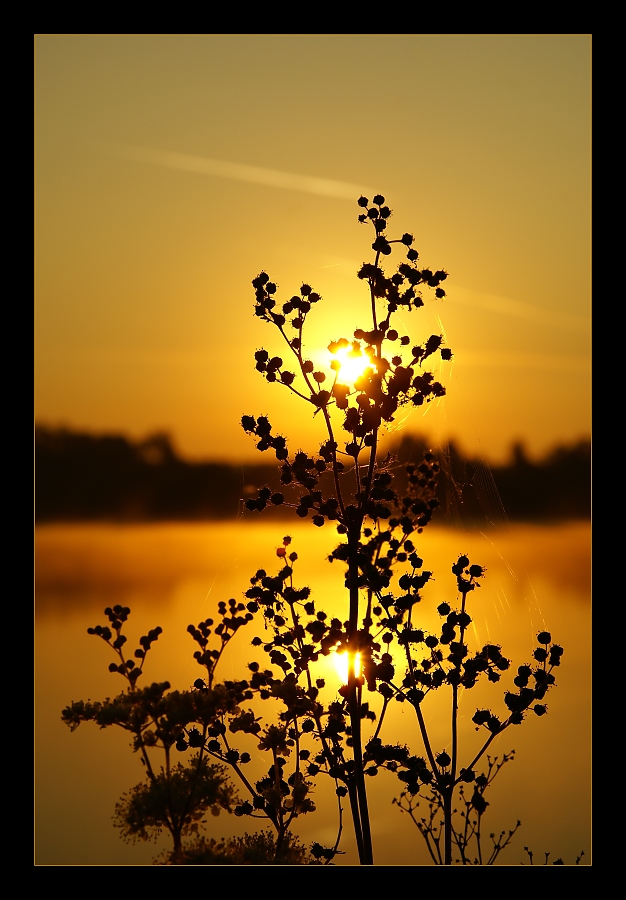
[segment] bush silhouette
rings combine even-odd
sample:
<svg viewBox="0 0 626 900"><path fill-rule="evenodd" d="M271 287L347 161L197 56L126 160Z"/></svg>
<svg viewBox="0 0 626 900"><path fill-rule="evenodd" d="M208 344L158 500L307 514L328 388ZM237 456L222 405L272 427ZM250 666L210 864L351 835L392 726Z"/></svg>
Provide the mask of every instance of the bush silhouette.
<svg viewBox="0 0 626 900"><path fill-rule="evenodd" d="M311 588L298 581L298 555L288 535L277 552L276 571L255 571L241 600L220 601L216 617L188 627L202 675L188 691L172 691L167 683L138 687L150 646L161 636L158 627L142 637L132 656L126 653L128 608L105 609L109 624L91 629L116 655L109 669L126 680L125 692L103 703L74 703L63 711L64 721L73 729L85 720L125 728L144 763L146 779L120 801L116 818L125 838L146 838L166 828L174 844L166 864L330 864L339 851L345 815L349 813L361 865L374 864L367 780L385 769L398 779L396 806L413 820L435 864L492 865L516 833L517 825L484 847L482 820L489 804L484 795L512 753L498 759L487 754L495 738L533 714L542 717L563 651L548 632L539 632L532 660L515 668L498 644L472 645L472 601L486 574L483 566L461 553L451 564L450 601L438 605L439 626L429 633L419 621L425 589L433 576L418 553L419 536L437 511L440 465L429 448L397 478L394 461L377 459L380 430L405 406L421 406L443 397L446 390L427 366L436 359L445 364L453 355L439 334L418 341L394 327L397 312L416 313L424 305L423 290L443 300L446 271L422 267L410 233L393 238L386 232L392 212L381 195L359 199L359 222L373 230L372 257L357 273L366 290L368 322L348 336L332 336L328 369L316 367L307 354L306 325L323 298L308 284L281 303L277 286L264 271L254 278L255 315L275 331L284 357L264 348L255 350L255 367L269 383L300 397L320 423L322 437L318 453L294 452L265 416L243 415L241 424L261 452L272 452L280 471L280 488L265 486L244 503L252 514L273 507L289 507L297 518L337 530L338 542L329 558L346 593L343 613L333 616L322 607ZM315 812L313 787L323 778L332 784L337 800L337 837L331 847L316 843L306 852L292 833L297 818ZM205 814L223 809L260 820L272 830L233 841L207 841L197 835ZM499 692L502 679L506 685L497 707L477 709L472 720L480 738L477 750L464 750L459 731L459 695L487 682ZM217 681L220 661L238 631L255 627L255 654L239 681ZM421 735L420 746L410 748L387 733L389 707L398 701L412 710ZM445 747L434 746L424 710L434 695L449 697L450 738ZM329 702L316 663L334 653L348 654L346 682ZM251 775L250 741L266 759L267 771ZM391 276L382 264L398 249L404 257ZM360 370L348 379L346 361L360 361Z"/></svg>

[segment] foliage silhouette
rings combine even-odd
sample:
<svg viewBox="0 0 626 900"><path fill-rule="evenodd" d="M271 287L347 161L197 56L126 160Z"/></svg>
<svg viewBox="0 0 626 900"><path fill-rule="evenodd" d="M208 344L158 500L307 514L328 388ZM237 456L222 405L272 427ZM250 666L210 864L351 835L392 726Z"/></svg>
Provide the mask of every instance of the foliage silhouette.
<svg viewBox="0 0 626 900"><path fill-rule="evenodd" d="M88 720L129 730L147 777L118 804L117 819L125 837L146 839L166 828L173 839L170 864L253 864L252 858L275 864L328 864L339 854L345 807L349 808L360 864L374 864L367 781L382 769L393 773L400 783L396 805L414 821L435 864L493 864L518 828L497 837L488 851L482 846L482 818L488 805L484 795L510 754L499 760L486 755L496 737L532 713L542 717L563 651L547 632L540 632L532 663L519 666L515 675L499 644L470 647L470 601L484 579L485 569L462 553L452 566L457 598L436 607L441 623L432 634L419 625L424 590L433 577L418 554L419 537L439 506L436 490L441 469L433 453L426 449L420 462L407 464L403 481L396 479L394 461L377 459L380 430L406 405L420 406L444 396L445 388L425 366L427 360L450 361L452 353L438 334L416 343L393 327L394 315L420 309L426 287L443 300L446 271L420 268L410 233L391 240L386 233L391 211L380 194L372 202L359 198L359 221L374 228L373 259L357 272L369 291L369 325L330 342L328 372L315 366L306 353L305 325L321 298L308 283L279 307L277 286L264 271L253 280L256 316L277 330L291 363L261 347L255 353L256 368L265 378L310 404L325 433L318 454L293 453L265 416L243 415L242 428L256 439L259 452L273 451L280 469L281 490L265 487L245 503L250 513L285 505L318 528L331 523L340 538L328 561L341 567L347 603L340 617L320 608L309 586L298 584L296 552L288 535L277 552L277 572L255 571L242 601L219 602L217 624L211 619L188 627L202 675L188 692L171 691L167 683L138 688L146 656L160 629L145 634L131 659L125 653L127 608L105 609L110 624L89 630L107 643L117 657L110 670L126 679L126 691L105 703L74 703L62 713L71 729ZM297 817L315 812L312 789L319 778L331 779L337 800L337 838L330 848L317 843L305 852L291 833ZM497 684L508 672L511 683L505 693L502 713L480 707L472 717L480 742L469 752L460 747L459 696L482 682ZM273 831L234 842L208 842L196 835L204 815L222 809L260 820ZM245 679L218 683L215 672L231 639L252 621L264 628L251 642L267 662L250 661ZM405 703L413 710L422 739L418 750L382 739L391 703ZM436 694L449 696L450 736L444 750L435 747L423 709ZM348 654L347 681L330 701L315 664L334 653ZM248 776L251 746L267 756L268 771L259 778ZM389 278L381 262L392 254L395 244L406 256ZM364 364L352 384L343 373L341 355ZM269 704L278 711L259 717L260 704ZM419 818L419 803L428 805L428 816ZM165 762L157 769L152 757L162 753ZM175 753L190 757L184 763L173 763Z"/></svg>

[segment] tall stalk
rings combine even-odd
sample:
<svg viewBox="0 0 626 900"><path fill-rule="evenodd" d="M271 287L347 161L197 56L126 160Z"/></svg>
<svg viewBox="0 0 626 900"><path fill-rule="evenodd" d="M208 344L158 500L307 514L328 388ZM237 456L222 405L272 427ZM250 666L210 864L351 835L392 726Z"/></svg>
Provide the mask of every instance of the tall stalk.
<svg viewBox="0 0 626 900"><path fill-rule="evenodd" d="M259 438L258 450L274 449L282 467L283 484L296 483L302 491L295 511L303 518L311 514L314 525L321 526L327 520L334 521L346 541L335 553L346 565L349 606L344 645L349 657L348 683L343 694L349 719L352 768L345 778L361 864L373 864L371 831L364 771L362 673L354 665L362 649L372 654L371 619L372 600L380 588L369 580L380 563L378 555L373 567L363 563L365 519L377 524L390 514L380 502L385 496L377 456L380 425L392 421L399 406L410 403L417 406L445 394L444 388L422 369L425 359L440 349L442 359L451 359L451 352L442 348L442 336L431 336L425 344L413 347L408 357L409 336L401 336L391 326L391 317L400 307L406 312L424 305L417 285L431 287L440 300L446 295L439 284L447 277L444 271L419 270L411 234L390 241L385 232L391 212L382 195L376 195L371 206L366 198L359 198L359 221L374 227L373 263L363 265L357 276L367 283L370 329L355 328L353 339L332 341L328 349L334 355L343 350L366 361L363 372L352 384L341 382L341 365L337 358L331 363L332 383L326 390L327 373L316 370L304 351L305 322L320 297L307 283L279 309L276 304L277 287L263 271L253 282L256 293L255 315L278 328L297 370L291 372L281 359L262 349L255 353L256 367L268 381L278 383L322 413L327 438L316 461L300 451L291 459L284 438L274 435L268 419L243 416L242 427ZM391 254L393 243L405 248L407 262L399 264L397 273L390 278L385 275L380 261ZM247 508L261 510L269 503L279 505L286 501L283 493L263 488L257 500L248 500ZM328 467L332 472L334 496L325 500L317 482ZM342 479L345 468L340 456L351 459L354 488L351 498ZM360 589L367 591L367 612L364 617L359 607ZM349 434L342 450L337 434L338 426ZM394 355L386 359L382 347L387 340ZM335 426L330 409L346 417ZM365 466L359 464L360 454L368 452Z"/></svg>

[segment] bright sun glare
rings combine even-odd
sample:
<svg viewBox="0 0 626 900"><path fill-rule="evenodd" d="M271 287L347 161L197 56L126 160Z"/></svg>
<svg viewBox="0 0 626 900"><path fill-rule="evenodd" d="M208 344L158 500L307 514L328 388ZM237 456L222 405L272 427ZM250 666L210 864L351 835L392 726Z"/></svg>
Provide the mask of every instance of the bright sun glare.
<svg viewBox="0 0 626 900"><path fill-rule="evenodd" d="M349 345L340 347L332 351L333 360L330 367L338 371L338 379L341 384L345 384L353 386L355 382L371 365L369 357L362 351L358 344Z"/></svg>

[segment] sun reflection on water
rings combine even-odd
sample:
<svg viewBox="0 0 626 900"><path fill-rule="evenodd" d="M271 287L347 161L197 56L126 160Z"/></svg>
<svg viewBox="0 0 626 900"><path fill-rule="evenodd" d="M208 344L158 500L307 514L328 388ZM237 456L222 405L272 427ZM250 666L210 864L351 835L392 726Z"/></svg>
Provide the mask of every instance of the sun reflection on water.
<svg viewBox="0 0 626 900"><path fill-rule="evenodd" d="M341 685L348 685L350 666L350 654L346 651L332 653L332 657L336 673L340 680ZM358 677L361 673L361 654L358 653L353 656L353 672Z"/></svg>

